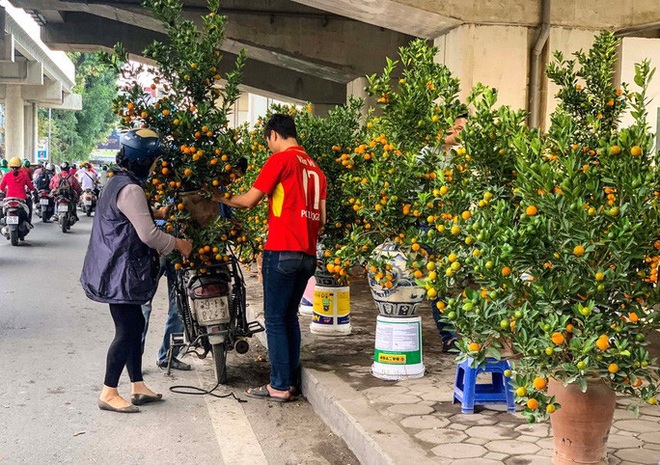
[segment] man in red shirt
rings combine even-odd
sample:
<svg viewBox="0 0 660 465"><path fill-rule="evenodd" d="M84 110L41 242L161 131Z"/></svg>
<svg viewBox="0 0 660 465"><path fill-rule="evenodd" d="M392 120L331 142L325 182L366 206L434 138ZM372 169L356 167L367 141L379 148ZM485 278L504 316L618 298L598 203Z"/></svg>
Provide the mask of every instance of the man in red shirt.
<svg viewBox="0 0 660 465"><path fill-rule="evenodd" d="M247 193L226 199L222 193L214 192L214 199L231 207L254 208L266 194L269 199L268 235L264 248L262 272L264 291L264 312L271 372L269 384L247 390L248 396L283 402L293 400L300 391L300 329L298 319L298 306L308 281L315 271L317 239L325 224L327 183L325 175L319 167L298 144L294 119L287 115L274 114L265 127L265 136L272 154L263 167L252 188Z"/></svg>
<svg viewBox="0 0 660 465"><path fill-rule="evenodd" d="M21 161L18 157L14 157L9 162L9 167L11 171L4 175L0 183L0 191L6 191L6 198L15 198L25 200L30 212L25 212L28 217L27 219L28 223L31 223L31 199L28 195L26 188L28 188L30 192L35 189L30 177L26 170L21 169Z"/></svg>

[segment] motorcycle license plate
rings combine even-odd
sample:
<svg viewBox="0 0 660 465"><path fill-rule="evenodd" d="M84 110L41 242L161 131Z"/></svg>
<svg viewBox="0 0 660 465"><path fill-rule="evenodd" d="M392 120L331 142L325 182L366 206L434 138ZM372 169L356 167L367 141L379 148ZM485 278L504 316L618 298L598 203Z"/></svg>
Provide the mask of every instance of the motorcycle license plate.
<svg viewBox="0 0 660 465"><path fill-rule="evenodd" d="M60 204L59 206L58 204L58 212L68 212L69 208L68 205L64 205Z"/></svg>
<svg viewBox="0 0 660 465"><path fill-rule="evenodd" d="M84 203L86 206L90 206L92 205L92 201L90 200L85 200Z"/></svg>
<svg viewBox="0 0 660 465"><path fill-rule="evenodd" d="M6 224L9 225L15 225L19 224L19 217L17 216L7 216L6 219Z"/></svg>
<svg viewBox="0 0 660 465"><path fill-rule="evenodd" d="M202 299L198 299L194 301L194 303L199 324L220 320L229 320L229 309L227 297L214 297L216 298Z"/></svg>
<svg viewBox="0 0 660 465"><path fill-rule="evenodd" d="M40 199L40 205L47 205L49 204L49 200L47 199Z"/></svg>

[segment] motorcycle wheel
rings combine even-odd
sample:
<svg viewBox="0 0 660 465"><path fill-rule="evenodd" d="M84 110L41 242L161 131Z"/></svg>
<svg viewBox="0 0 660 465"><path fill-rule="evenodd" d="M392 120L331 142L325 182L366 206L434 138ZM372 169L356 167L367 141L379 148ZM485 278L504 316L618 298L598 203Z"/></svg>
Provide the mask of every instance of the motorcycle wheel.
<svg viewBox="0 0 660 465"><path fill-rule="evenodd" d="M10 241L12 246L17 246L19 242L18 234L18 230L16 229L14 229L10 231Z"/></svg>
<svg viewBox="0 0 660 465"><path fill-rule="evenodd" d="M37 216L41 216L42 222L46 223L47 221L48 223L48 209L43 209L41 212L41 214Z"/></svg>
<svg viewBox="0 0 660 465"><path fill-rule="evenodd" d="M216 379L219 384L225 384L227 380L226 361L227 356L227 352L226 343L219 343L212 346L213 357L215 365Z"/></svg>
<svg viewBox="0 0 660 465"><path fill-rule="evenodd" d="M87 217L91 217L91 214L92 212L90 208L86 209L86 215Z"/></svg>
<svg viewBox="0 0 660 465"><path fill-rule="evenodd" d="M61 214L59 217L59 221L61 228L62 232L65 233L67 232L68 222L68 214Z"/></svg>

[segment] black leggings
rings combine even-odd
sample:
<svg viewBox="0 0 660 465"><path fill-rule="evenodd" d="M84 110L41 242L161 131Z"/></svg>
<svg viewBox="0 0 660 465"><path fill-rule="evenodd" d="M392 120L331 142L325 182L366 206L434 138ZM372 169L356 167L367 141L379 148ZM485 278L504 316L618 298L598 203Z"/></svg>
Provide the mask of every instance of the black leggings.
<svg viewBox="0 0 660 465"><path fill-rule="evenodd" d="M104 383L107 387L117 388L123 367L126 367L131 382L138 382L143 380L141 363L142 359L141 344L141 337L146 323L140 305L122 304L110 304L110 311L115 324L116 335L108 350L106 364L106 371Z"/></svg>

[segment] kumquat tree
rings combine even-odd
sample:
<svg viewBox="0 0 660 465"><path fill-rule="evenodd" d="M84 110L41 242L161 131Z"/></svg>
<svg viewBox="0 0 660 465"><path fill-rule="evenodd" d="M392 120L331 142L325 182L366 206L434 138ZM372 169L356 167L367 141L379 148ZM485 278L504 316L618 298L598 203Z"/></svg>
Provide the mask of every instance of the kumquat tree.
<svg viewBox="0 0 660 465"><path fill-rule="evenodd" d="M137 65L131 62L124 46L118 43L112 55L106 55L106 61L112 64L123 77L123 84L119 95L114 101L114 108L124 128L149 127L157 130L170 150L164 155L151 179L148 194L151 202L172 206L166 226L167 230L192 240L194 248L189 260L177 259L175 266L203 267L219 260L228 260L227 245L237 245L245 237L237 223L226 218L217 218L218 206L207 201L211 187L226 186L239 180L242 173L239 160L242 154L237 149L238 133L229 127L229 116L232 107L239 96L238 87L246 55L240 52L233 71L222 76L219 71L222 54L219 47L223 40L227 18L219 14L220 0L208 0L209 12L202 17L202 26L198 27L191 21L182 19L182 2L178 0L147 0L143 3L162 24L168 37L168 42L154 42L144 52L144 56L154 61L154 66ZM143 84L144 75L152 77L149 92ZM201 220L196 213L202 210Z"/></svg>
<svg viewBox="0 0 660 465"><path fill-rule="evenodd" d="M343 245L326 255L326 268L341 280L354 265L367 266L370 276L385 288L391 288L395 279L384 260L371 256L375 247L385 242L395 242L404 253L417 252L423 253L420 243L420 227L432 205L432 191L444 184L447 174L440 167L446 155L442 147L447 130L452 127L454 119L465 110L458 100L458 80L454 78L446 67L432 60L438 50L419 39L400 49L398 62L388 59L382 74L369 77L368 93L378 99L380 114L370 109L365 126L361 132L363 139L352 146L339 148L337 162L343 171L338 181L342 192L344 205L354 211L355 220Z"/></svg>
<svg viewBox="0 0 660 465"><path fill-rule="evenodd" d="M558 53L547 74L560 88L558 109L553 113L548 134L521 130L507 149L515 151L515 171L510 198L497 198L496 192L489 204L475 210L471 217L479 225L470 262L465 264L475 282L443 300L443 317L454 324L464 339L459 343L460 359L470 357L482 364L488 356L499 360L502 345L512 348L512 381L517 401L525 406L523 413L529 421L541 420L562 406L546 392L550 378L586 390L589 379L602 379L612 390L656 404L660 386L658 368L646 349L648 332L659 327L657 272L660 255L660 177L657 152L653 152L653 136L646 120L647 88L653 73L647 60L635 66L635 92L624 83L618 88L613 85L617 41L610 32L599 35L590 51L575 53L575 60L566 60ZM626 128L619 128L621 118L628 110L634 123Z"/></svg>

